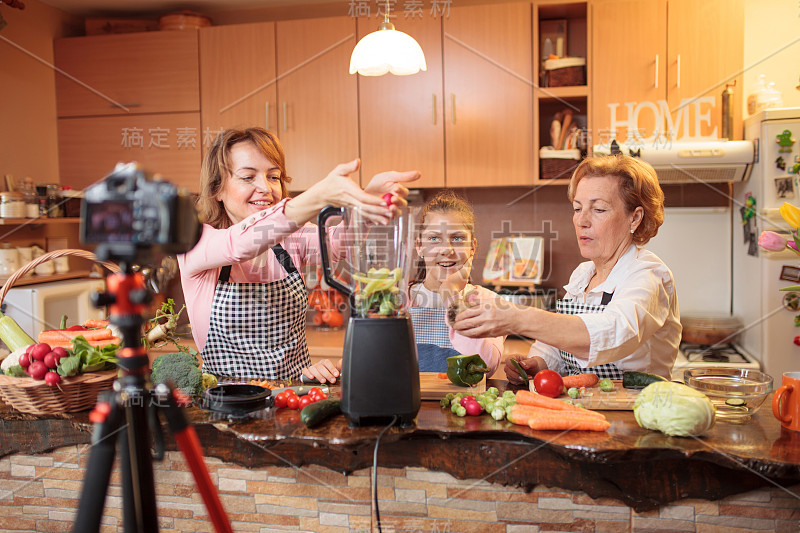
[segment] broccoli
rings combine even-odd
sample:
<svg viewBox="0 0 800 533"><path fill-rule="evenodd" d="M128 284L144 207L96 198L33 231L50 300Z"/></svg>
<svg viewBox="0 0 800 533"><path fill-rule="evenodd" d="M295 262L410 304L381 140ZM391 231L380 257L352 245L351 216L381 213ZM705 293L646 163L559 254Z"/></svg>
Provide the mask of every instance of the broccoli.
<svg viewBox="0 0 800 533"><path fill-rule="evenodd" d="M154 384L171 382L181 389L184 393L193 397L199 397L203 390L203 386L202 373L199 367L199 362L193 355L183 352L175 352L161 355L154 360L152 366L151 379Z"/></svg>

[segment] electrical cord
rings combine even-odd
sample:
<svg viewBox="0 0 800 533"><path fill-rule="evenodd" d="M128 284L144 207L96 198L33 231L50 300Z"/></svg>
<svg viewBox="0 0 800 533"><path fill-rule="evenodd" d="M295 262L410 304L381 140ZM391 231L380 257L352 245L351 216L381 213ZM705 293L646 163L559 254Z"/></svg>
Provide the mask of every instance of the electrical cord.
<svg viewBox="0 0 800 533"><path fill-rule="evenodd" d="M394 414L392 421L379 433L375 443L373 458L372 481L372 487L373 497L377 527L379 533L382 533L378 503L377 477L378 457L378 453L379 443L382 437L398 420L398 416Z"/></svg>

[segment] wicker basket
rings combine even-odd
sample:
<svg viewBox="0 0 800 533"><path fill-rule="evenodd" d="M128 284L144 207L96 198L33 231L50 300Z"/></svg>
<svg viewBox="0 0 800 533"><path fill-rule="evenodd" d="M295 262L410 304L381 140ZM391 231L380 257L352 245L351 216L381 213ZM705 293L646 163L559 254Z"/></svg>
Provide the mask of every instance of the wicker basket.
<svg viewBox="0 0 800 533"><path fill-rule="evenodd" d="M99 392L110 389L117 375L115 370L95 373L88 373L64 379L57 387L50 387L43 381L36 381L29 377L19 378L0 375L0 399L6 404L18 411L33 414L52 414L83 411L94 406ZM76 249L64 249L44 254L29 263L10 276L0 291L0 304L16 281L41 263L65 256L76 256L97 262L95 255L87 251ZM113 272L119 272L119 267L113 263L97 261Z"/></svg>

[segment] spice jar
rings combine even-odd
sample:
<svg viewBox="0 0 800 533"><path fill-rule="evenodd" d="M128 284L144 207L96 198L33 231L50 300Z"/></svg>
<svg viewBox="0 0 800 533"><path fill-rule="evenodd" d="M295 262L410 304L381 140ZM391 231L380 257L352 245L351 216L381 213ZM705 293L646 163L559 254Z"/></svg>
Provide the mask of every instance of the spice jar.
<svg viewBox="0 0 800 533"><path fill-rule="evenodd" d="M60 187L57 185L47 185L47 213L49 218L58 218L63 217L62 198L61 199Z"/></svg>
<svg viewBox="0 0 800 533"><path fill-rule="evenodd" d="M26 210L24 200L24 195L21 193L8 191L0 193L0 218L25 218Z"/></svg>

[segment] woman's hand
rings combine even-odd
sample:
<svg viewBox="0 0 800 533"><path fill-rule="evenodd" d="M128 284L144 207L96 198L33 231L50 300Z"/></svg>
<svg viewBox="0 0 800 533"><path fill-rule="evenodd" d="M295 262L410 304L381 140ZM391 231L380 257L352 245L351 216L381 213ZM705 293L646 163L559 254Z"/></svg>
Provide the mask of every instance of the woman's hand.
<svg viewBox="0 0 800 533"><path fill-rule="evenodd" d="M516 333L516 320L527 308L515 305L499 297L491 300L477 301L478 295L474 292L468 295L467 303L471 306L457 315L453 326L454 330L465 336L475 338L494 337Z"/></svg>
<svg viewBox="0 0 800 533"><path fill-rule="evenodd" d="M382 199L362 190L349 176L359 168L361 162L356 159L348 163L340 164L323 179L287 203L284 209L285 215L296 224L301 225L316 217L320 210L329 205L336 207L360 207L367 218L376 222L385 224L389 221L392 215L391 209L387 207Z"/></svg>
<svg viewBox="0 0 800 533"><path fill-rule="evenodd" d="M335 383L340 375L341 363L340 359L335 366L329 359L325 359L307 368L303 369L302 373L308 378L319 381L321 383Z"/></svg>
<svg viewBox="0 0 800 533"><path fill-rule="evenodd" d="M407 205L406 199L409 191L402 183L410 182L419 179L420 175L419 171L408 171L404 172L392 171L388 171L377 174L370 180L369 184L365 187L364 191L375 196L382 197L388 193L392 193L392 204L389 206L394 214L402 207Z"/></svg>
<svg viewBox="0 0 800 533"><path fill-rule="evenodd" d="M524 383L524 381L511 361L512 358L517 361L530 379L536 375L536 373L547 368L547 366L543 359L539 357L529 357L520 354L509 357L505 362L504 369L507 379L511 384L520 385Z"/></svg>

